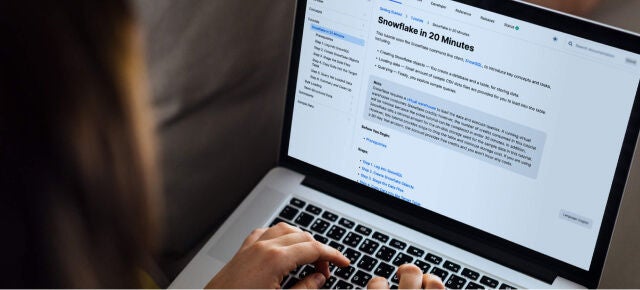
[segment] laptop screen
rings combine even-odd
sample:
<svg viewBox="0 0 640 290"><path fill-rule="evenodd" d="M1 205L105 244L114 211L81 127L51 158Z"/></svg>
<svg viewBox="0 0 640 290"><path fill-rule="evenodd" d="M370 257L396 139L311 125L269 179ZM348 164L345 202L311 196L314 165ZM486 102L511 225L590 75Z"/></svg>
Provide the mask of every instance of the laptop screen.
<svg viewBox="0 0 640 290"><path fill-rule="evenodd" d="M380 191L580 268L589 269L633 104L640 84L640 55L455 2L439 0L309 0L306 9L288 151L290 156Z"/></svg>

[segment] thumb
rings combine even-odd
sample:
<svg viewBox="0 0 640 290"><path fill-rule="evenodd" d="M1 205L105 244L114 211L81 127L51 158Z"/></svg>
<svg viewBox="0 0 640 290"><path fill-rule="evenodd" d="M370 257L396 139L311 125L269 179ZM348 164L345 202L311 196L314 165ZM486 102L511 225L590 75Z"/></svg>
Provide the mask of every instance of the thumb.
<svg viewBox="0 0 640 290"><path fill-rule="evenodd" d="M386 279L381 277L377 277L377 276L372 279L369 282L367 286L367 289L389 289L389 285Z"/></svg>
<svg viewBox="0 0 640 290"><path fill-rule="evenodd" d="M313 274L308 276L299 282L290 289L321 289L325 283L326 279L322 273L315 273Z"/></svg>

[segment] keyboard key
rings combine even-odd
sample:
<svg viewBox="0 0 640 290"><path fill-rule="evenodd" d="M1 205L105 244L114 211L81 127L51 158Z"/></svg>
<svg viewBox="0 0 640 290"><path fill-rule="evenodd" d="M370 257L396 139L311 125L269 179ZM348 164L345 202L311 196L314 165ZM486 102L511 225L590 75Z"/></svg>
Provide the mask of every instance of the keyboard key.
<svg viewBox="0 0 640 290"><path fill-rule="evenodd" d="M351 282L352 282L358 286L363 287L365 287L369 281L372 277L372 275L359 270L355 273L355 274L351 280Z"/></svg>
<svg viewBox="0 0 640 290"><path fill-rule="evenodd" d="M330 276L326 281L322 288L323 289L330 289L337 280L338 279L334 276Z"/></svg>
<svg viewBox="0 0 640 290"><path fill-rule="evenodd" d="M286 276L281 280L280 285L284 285L287 280L292 276L288 275Z"/></svg>
<svg viewBox="0 0 640 290"><path fill-rule="evenodd" d="M399 289L399 286L396 284L391 284L390 287L390 289Z"/></svg>
<svg viewBox="0 0 640 290"><path fill-rule="evenodd" d="M311 222L312 222L314 218L315 217L305 212L301 212L295 220L294 222L299 225L304 227L308 227Z"/></svg>
<svg viewBox="0 0 640 290"><path fill-rule="evenodd" d="M476 282L471 281L467 284L466 289L485 289L485 287L481 285L474 283Z"/></svg>
<svg viewBox="0 0 640 290"><path fill-rule="evenodd" d="M471 270L467 268L465 268L461 273L461 275L474 281L478 279L479 277L479 273L475 271Z"/></svg>
<svg viewBox="0 0 640 290"><path fill-rule="evenodd" d="M299 279L303 279L309 275L310 275L316 272L316 270L314 266L310 265L306 265L298 274Z"/></svg>
<svg viewBox="0 0 640 290"><path fill-rule="evenodd" d="M425 251L421 249L417 248L413 246L409 246L409 247L407 251L409 254L417 257L420 258L425 254Z"/></svg>
<svg viewBox="0 0 640 290"><path fill-rule="evenodd" d="M367 236L371 234L372 230L370 228L360 225L358 225L355 230L357 232L365 236Z"/></svg>
<svg viewBox="0 0 640 290"><path fill-rule="evenodd" d="M396 253L396 250L389 248L385 246L382 246L378 252L376 253L376 257L383 260L388 262L391 261L391 260Z"/></svg>
<svg viewBox="0 0 640 290"><path fill-rule="evenodd" d="M379 232L375 232L372 237L374 239L379 241L383 243L386 243L388 241L389 237L389 236L386 235Z"/></svg>
<svg viewBox="0 0 640 290"><path fill-rule="evenodd" d="M497 288L498 286L498 281L495 279L485 276L483 276L480 280L479 282L484 285L490 288Z"/></svg>
<svg viewBox="0 0 640 290"><path fill-rule="evenodd" d="M389 245L400 250L404 250L406 247L406 243L403 242L396 239L392 239Z"/></svg>
<svg viewBox="0 0 640 290"><path fill-rule="evenodd" d="M296 198L292 198L290 201L290 204L294 206L299 208L303 208L306 203L303 201Z"/></svg>
<svg viewBox="0 0 640 290"><path fill-rule="evenodd" d="M367 255L364 255L360 261L357 265L360 268L366 271L371 271L377 265L378 261L378 260Z"/></svg>
<svg viewBox="0 0 640 290"><path fill-rule="evenodd" d="M516 289L516 288L507 284L503 283L499 288L500 289Z"/></svg>
<svg viewBox="0 0 640 290"><path fill-rule="evenodd" d="M392 264L396 266L401 266L401 265L413 262L413 258L411 256L401 253L400 252L394 260Z"/></svg>
<svg viewBox="0 0 640 290"><path fill-rule="evenodd" d="M361 255L361 253L355 250L348 248L344 251L344 256L346 257L350 260L352 265L355 265L356 262Z"/></svg>
<svg viewBox="0 0 640 290"><path fill-rule="evenodd" d="M334 275L340 278L344 278L342 279L348 280L355 271L355 268L351 266L346 267L342 268L337 268L334 273Z"/></svg>
<svg viewBox="0 0 640 290"><path fill-rule="evenodd" d="M282 286L282 289L290 289L301 280L294 277L290 277L288 281Z"/></svg>
<svg viewBox="0 0 640 290"><path fill-rule="evenodd" d="M279 218L275 218L273 222L268 226L271 227L281 222L287 222L284 220Z"/></svg>
<svg viewBox="0 0 640 290"><path fill-rule="evenodd" d="M420 268L423 272L423 273L427 273L429 270L431 266L429 263L424 262L420 260L416 260L415 262L414 260L414 264Z"/></svg>
<svg viewBox="0 0 640 290"><path fill-rule="evenodd" d="M321 242L321 243L326 244L329 242L329 239L323 236L321 236L317 234L316 234L313 236L315 240Z"/></svg>
<svg viewBox="0 0 640 290"><path fill-rule="evenodd" d="M454 263L449 261L445 261L445 263L443 265L444 268L453 272L457 273L460 269L460 265Z"/></svg>
<svg viewBox="0 0 640 290"><path fill-rule="evenodd" d="M299 211L299 210L287 205L280 213L279 216L283 218L288 220L292 220Z"/></svg>
<svg viewBox="0 0 640 290"><path fill-rule="evenodd" d="M353 228L355 225L356 224L352 221L344 218L341 218L339 222L339 224L349 229Z"/></svg>
<svg viewBox="0 0 640 290"><path fill-rule="evenodd" d="M446 281L447 275L448 277L448 272L437 267L433 267L432 271L431 269L431 274L433 274L440 277L442 281Z"/></svg>
<svg viewBox="0 0 640 290"><path fill-rule="evenodd" d="M399 277L397 275L397 271L393 276L392 274L391 282L394 283L399 284Z"/></svg>
<svg viewBox="0 0 640 290"><path fill-rule="evenodd" d="M365 253L370 254L368 255L373 255L379 245L379 243L368 239L365 239L365 240L362 244L359 249Z"/></svg>
<svg viewBox="0 0 640 290"><path fill-rule="evenodd" d="M344 235L345 235L346 231L345 229L339 226L335 226L335 224L329 231L326 235L327 236L337 241L340 241Z"/></svg>
<svg viewBox="0 0 640 290"><path fill-rule="evenodd" d="M445 287L449 289L461 289L464 285L466 283L466 279L460 277L455 275L451 275L451 276L447 281L445 284Z"/></svg>
<svg viewBox="0 0 640 290"><path fill-rule="evenodd" d="M363 238L361 235L351 232L349 232L343 241L343 243L349 246L356 248L362 239Z"/></svg>
<svg viewBox="0 0 640 290"><path fill-rule="evenodd" d="M341 280L337 282L333 289L354 289L354 285L344 281Z"/></svg>
<svg viewBox="0 0 640 290"><path fill-rule="evenodd" d="M322 215L322 217L332 222L335 222L338 218L338 216L328 211L325 211Z"/></svg>
<svg viewBox="0 0 640 290"><path fill-rule="evenodd" d="M341 252L344 250L345 246L341 244L334 241L330 241L329 244L330 246L335 248L336 249Z"/></svg>
<svg viewBox="0 0 640 290"><path fill-rule="evenodd" d="M303 266L302 265L297 267L295 268L297 269L292 270L290 273L290 275L295 275L301 270Z"/></svg>
<svg viewBox="0 0 640 290"><path fill-rule="evenodd" d="M305 210L308 212L313 213L311 214L317 215L321 213L322 211L322 209L318 207L311 204L308 204Z"/></svg>
<svg viewBox="0 0 640 290"><path fill-rule="evenodd" d="M426 261L436 265L438 265L442 262L442 258L438 256L434 255L430 253L425 257Z"/></svg>
<svg viewBox="0 0 640 290"><path fill-rule="evenodd" d="M387 279L389 278L395 269L396 268L383 262L381 262L379 266L376 269L374 273L375 275L383 277Z"/></svg>
<svg viewBox="0 0 640 290"><path fill-rule="evenodd" d="M318 233L323 234L328 228L330 224L327 222L321 219L316 219L310 229Z"/></svg>

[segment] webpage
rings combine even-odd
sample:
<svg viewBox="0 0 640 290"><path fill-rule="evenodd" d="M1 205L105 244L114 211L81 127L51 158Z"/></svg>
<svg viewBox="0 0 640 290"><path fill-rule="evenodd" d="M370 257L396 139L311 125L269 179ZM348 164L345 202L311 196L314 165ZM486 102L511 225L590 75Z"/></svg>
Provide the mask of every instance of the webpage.
<svg viewBox="0 0 640 290"><path fill-rule="evenodd" d="M584 269L589 268L634 99L640 83L640 71L635 54L451 1L339 0L308 0L290 138L289 155L367 186Z"/></svg>

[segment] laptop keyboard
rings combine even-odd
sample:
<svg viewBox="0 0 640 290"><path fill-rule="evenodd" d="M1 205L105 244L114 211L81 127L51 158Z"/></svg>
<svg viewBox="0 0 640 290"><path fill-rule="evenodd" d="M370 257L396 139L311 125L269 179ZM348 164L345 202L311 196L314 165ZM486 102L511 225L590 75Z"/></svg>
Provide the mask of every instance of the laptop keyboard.
<svg viewBox="0 0 640 290"><path fill-rule="evenodd" d="M351 262L350 267L340 268L330 265L331 276L326 282L323 288L328 289L358 289L365 288L369 280L376 275L387 278L392 290L398 287L399 282L396 274L397 269L401 264L412 263L419 267L423 272L439 276L447 289L483 289L487 288L516 289L510 285L477 270L465 267L459 262L446 258L442 255L423 249L401 239L387 234L353 220L323 209L317 206L293 197L269 226L275 225L280 222L285 222L311 233L317 241L327 244L341 251ZM281 285L284 290L292 287L303 278L315 272L314 265L305 265L297 268L284 278Z"/></svg>

